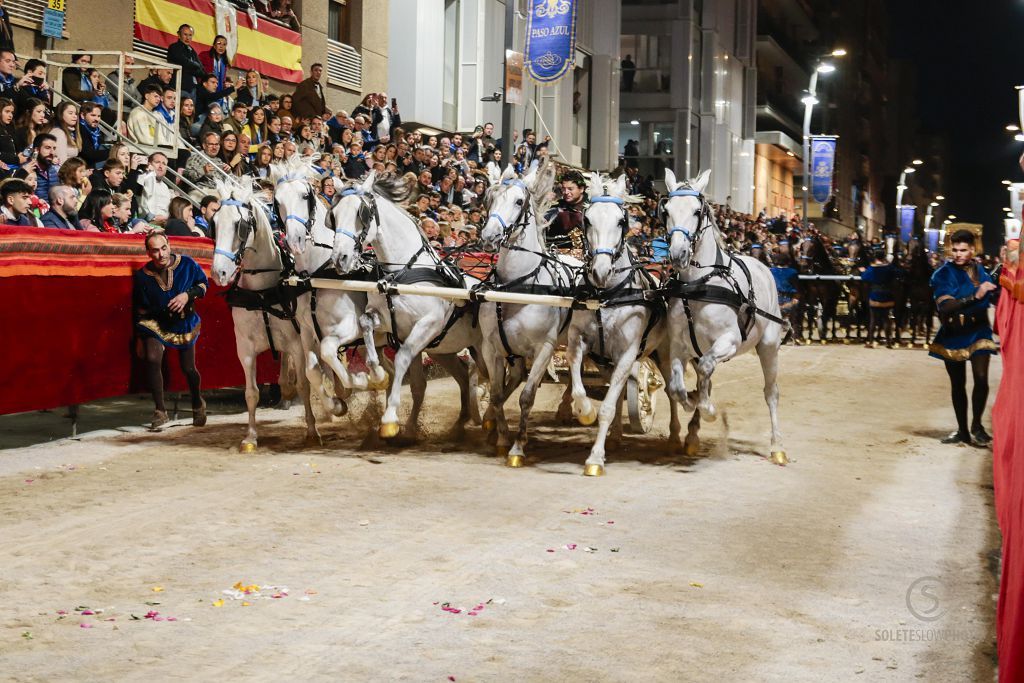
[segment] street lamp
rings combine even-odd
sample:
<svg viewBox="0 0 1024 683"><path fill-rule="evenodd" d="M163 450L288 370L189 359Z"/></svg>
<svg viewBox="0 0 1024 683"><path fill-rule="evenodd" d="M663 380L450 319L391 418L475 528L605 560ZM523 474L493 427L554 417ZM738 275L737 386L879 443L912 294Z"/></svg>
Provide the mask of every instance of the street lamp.
<svg viewBox="0 0 1024 683"><path fill-rule="evenodd" d="M897 187L897 201L896 199L897 216L899 212L899 208L902 204L903 193L907 188L907 180L906 176L909 174L913 174L917 170L912 166L905 167L901 173Z"/></svg>
<svg viewBox="0 0 1024 683"><path fill-rule="evenodd" d="M842 48L836 48L819 59L811 74L806 96L801 100L805 107L803 126L803 188L802 206L804 231L809 228L808 212L809 208L809 189L811 184L810 169L810 127L813 107L820 102L816 96L818 75L835 72L836 68L832 63L821 61L826 57L843 57L848 53Z"/></svg>

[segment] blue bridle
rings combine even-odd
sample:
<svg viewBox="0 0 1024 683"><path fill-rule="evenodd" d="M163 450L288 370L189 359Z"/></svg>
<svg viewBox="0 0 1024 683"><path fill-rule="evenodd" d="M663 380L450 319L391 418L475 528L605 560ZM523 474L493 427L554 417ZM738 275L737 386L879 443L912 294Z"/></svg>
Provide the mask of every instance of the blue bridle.
<svg viewBox="0 0 1024 683"><path fill-rule="evenodd" d="M615 204L621 207L624 205L623 199L612 196L597 196L591 198L591 203L606 203ZM602 248L598 248L591 251L594 256L602 254L606 254L612 257L614 261L619 249Z"/></svg>
<svg viewBox="0 0 1024 683"><path fill-rule="evenodd" d="M525 184L521 180L514 178L509 178L501 182L501 185L506 186L513 186L520 187L529 198L529 191ZM497 220L501 224L503 231L507 231L510 227L499 213L495 212L489 214L488 219L493 218ZM520 214L521 217L522 212Z"/></svg>
<svg viewBox="0 0 1024 683"><path fill-rule="evenodd" d="M361 249L363 247L362 242L368 232L372 218L368 218L364 223L363 229L359 235L343 228L336 228L335 233L347 236L353 240L357 247ZM339 194L342 199L349 196L362 196L366 194L361 187L348 187Z"/></svg>
<svg viewBox="0 0 1024 683"><path fill-rule="evenodd" d="M239 252L235 253L228 252L219 248L215 248L214 253L224 256L237 263L240 259L241 252L244 248L244 244L245 238L240 245ZM242 207L248 206L244 203L234 199L225 199L220 202L221 206L233 206L239 209L240 215Z"/></svg>
<svg viewBox="0 0 1024 683"><path fill-rule="evenodd" d="M667 196L668 198L681 197L697 197L703 201L703 197L699 191L688 188L681 188L670 192ZM680 226L673 226L667 231L667 236L670 241L674 232L681 232L689 240L691 236L689 230Z"/></svg>
<svg viewBox="0 0 1024 683"><path fill-rule="evenodd" d="M278 186L284 183L299 180L306 181L307 177L297 174L287 174L278 180L276 184ZM308 223L312 216L306 219L293 214L287 214L284 218L285 224L289 220L294 220L308 230Z"/></svg>

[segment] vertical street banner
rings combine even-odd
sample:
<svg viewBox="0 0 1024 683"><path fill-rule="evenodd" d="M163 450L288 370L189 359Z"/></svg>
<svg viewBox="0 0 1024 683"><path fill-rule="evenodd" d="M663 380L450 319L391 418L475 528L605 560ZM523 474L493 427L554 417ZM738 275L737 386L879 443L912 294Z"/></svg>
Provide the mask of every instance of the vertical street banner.
<svg viewBox="0 0 1024 683"><path fill-rule="evenodd" d="M576 21L576 0L530 0L531 8L527 23L526 34L526 67L528 75L536 82L544 84L553 84L570 72L574 62Z"/></svg>
<svg viewBox="0 0 1024 683"><path fill-rule="evenodd" d="M811 153L811 194L815 201L824 204L829 200L832 192L832 183L835 165L835 156L837 141L836 136L812 136L810 145Z"/></svg>
<svg viewBox="0 0 1024 683"><path fill-rule="evenodd" d="M908 244L913 235L916 205L902 205L898 207L899 216L900 240Z"/></svg>
<svg viewBox="0 0 1024 683"><path fill-rule="evenodd" d="M932 252L937 252L939 249L939 241L940 231L937 229L925 229L925 235L926 249Z"/></svg>

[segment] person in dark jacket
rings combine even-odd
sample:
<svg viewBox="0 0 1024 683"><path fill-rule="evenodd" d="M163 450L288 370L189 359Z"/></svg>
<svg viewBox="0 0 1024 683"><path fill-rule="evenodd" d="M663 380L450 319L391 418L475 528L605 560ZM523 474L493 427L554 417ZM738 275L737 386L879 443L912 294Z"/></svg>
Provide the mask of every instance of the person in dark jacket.
<svg viewBox="0 0 1024 683"><path fill-rule="evenodd" d="M181 88L182 92L194 95L199 84L205 72L196 51L191 45L194 33L194 29L187 24L182 24L177 31L178 40L167 48L167 62L180 66L182 75Z"/></svg>
<svg viewBox="0 0 1024 683"><path fill-rule="evenodd" d="M20 156L15 137L14 121L15 105L10 99L0 97L0 178L8 177L16 171L27 159Z"/></svg>
<svg viewBox="0 0 1024 683"><path fill-rule="evenodd" d="M311 66L310 77L299 83L293 95L292 110L294 117L309 120L316 116L328 117L331 115L326 103L323 88L320 82L323 72L323 64L316 63Z"/></svg>
<svg viewBox="0 0 1024 683"><path fill-rule="evenodd" d="M85 160L90 168L100 168L109 156L109 148L104 142L103 133L98 124L101 116L102 106L93 102L87 102L82 105L80 113L80 128L82 147L77 156Z"/></svg>
<svg viewBox="0 0 1024 683"><path fill-rule="evenodd" d="M53 108L53 95L46 80L46 63L38 59L30 59L25 63L24 76L18 84L15 102L18 111L25 109L29 99L34 98L44 102L48 108Z"/></svg>
<svg viewBox="0 0 1024 683"><path fill-rule="evenodd" d="M91 83L86 75L86 71L91 67L92 55L84 53L78 53L73 56L72 62L78 66L65 69L62 76L63 94L80 103L90 100L93 95L91 91Z"/></svg>
<svg viewBox="0 0 1024 683"><path fill-rule="evenodd" d="M4 1L0 0L0 50L8 50L15 53L15 48L13 40L13 32L10 19L10 14L4 6Z"/></svg>
<svg viewBox="0 0 1024 683"><path fill-rule="evenodd" d="M64 185L58 185L50 188L50 210L43 214L40 219L43 227L73 230L83 230L84 228L79 222L75 206L77 202L76 191L71 187Z"/></svg>

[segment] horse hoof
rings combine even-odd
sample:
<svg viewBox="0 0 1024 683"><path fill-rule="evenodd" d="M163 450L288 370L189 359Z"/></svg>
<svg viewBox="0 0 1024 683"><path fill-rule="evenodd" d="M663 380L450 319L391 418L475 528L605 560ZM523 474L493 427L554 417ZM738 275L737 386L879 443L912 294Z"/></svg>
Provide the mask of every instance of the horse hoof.
<svg viewBox="0 0 1024 683"><path fill-rule="evenodd" d="M510 450L508 446L503 446L499 445L495 447L495 453L496 457L503 459L509 457Z"/></svg>
<svg viewBox="0 0 1024 683"><path fill-rule="evenodd" d="M252 442L243 442L239 447L239 452L245 454L249 454L254 453L257 449L257 444Z"/></svg>
<svg viewBox="0 0 1024 683"><path fill-rule="evenodd" d="M780 466L784 466L789 463L788 457L784 451L780 450L775 450L771 452L770 459L772 463Z"/></svg>
<svg viewBox="0 0 1024 683"><path fill-rule="evenodd" d="M698 441L688 441L684 444L683 451L684 455L691 457L698 455L700 445Z"/></svg>
<svg viewBox="0 0 1024 683"><path fill-rule="evenodd" d="M818 341L821 345L825 345L826 344L826 340L822 339Z"/></svg>
<svg viewBox="0 0 1024 683"><path fill-rule="evenodd" d="M495 421L491 419L485 419L482 423L482 429L487 432L491 432L495 430L496 425Z"/></svg>
<svg viewBox="0 0 1024 683"><path fill-rule="evenodd" d="M605 471L603 465L597 464L586 464L583 473L584 476L593 477L599 477L604 476Z"/></svg>
<svg viewBox="0 0 1024 683"><path fill-rule="evenodd" d="M701 418L709 422L713 422L717 420L717 413L715 409L710 406L698 406L698 411L700 412Z"/></svg>
<svg viewBox="0 0 1024 683"><path fill-rule="evenodd" d="M389 387L390 377L386 370L381 370L380 376L374 376L369 379L367 384L367 388L374 391L385 390Z"/></svg>
<svg viewBox="0 0 1024 683"><path fill-rule="evenodd" d="M384 423L380 425L379 434L382 438L389 439L396 437L400 431L400 426L396 423Z"/></svg>
<svg viewBox="0 0 1024 683"><path fill-rule="evenodd" d="M581 413L577 418L579 423L584 426L588 426L592 425L596 422L597 418L597 411L592 406L590 411L586 413Z"/></svg>
<svg viewBox="0 0 1024 683"><path fill-rule="evenodd" d="M505 463L507 467L512 468L522 468L524 465L524 456L516 454L518 455L507 455Z"/></svg>

